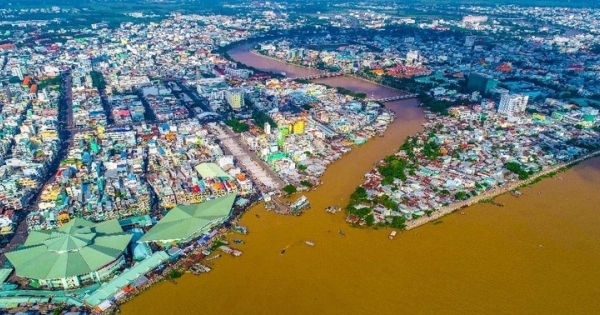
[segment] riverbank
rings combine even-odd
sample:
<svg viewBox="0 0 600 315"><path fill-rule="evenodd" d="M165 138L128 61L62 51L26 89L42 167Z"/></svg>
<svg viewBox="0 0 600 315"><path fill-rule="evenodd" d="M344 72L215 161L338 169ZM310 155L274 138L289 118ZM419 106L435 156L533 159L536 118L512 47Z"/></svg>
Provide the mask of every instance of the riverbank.
<svg viewBox="0 0 600 315"><path fill-rule="evenodd" d="M308 69L313 69L318 71L317 75L318 74L325 73L326 71L315 68L310 67L302 65L300 65L292 63L269 56L262 54L257 51L252 49L253 50L248 50L253 54L262 57L278 62L286 64L292 66Z"/></svg>
<svg viewBox="0 0 600 315"><path fill-rule="evenodd" d="M390 294L403 297L402 311L411 314L489 314L545 314L593 314L598 309L593 302L600 293L594 274L600 274L600 229L600 213L595 205L600 203L600 158L587 160L561 174L522 189L523 195L518 198L505 194L495 198L504 208L481 202L463 210L465 215L447 216L417 230L402 232L392 241L388 240L389 229L373 229L351 228L344 222L342 213L332 214L323 211L328 206L347 203L348 197L364 180L363 175L371 169L374 163L395 152L408 136L420 132L424 118L422 110L412 100L385 104L398 115L382 138L378 137L353 150L342 159L331 164L323 178L323 186L306 194L313 208L300 217L282 216L266 211L262 205L255 206L240 221L253 232L241 238L247 243L240 247L245 253L240 258L222 257L210 273L199 277L185 275L174 284L163 281L120 308L123 314L165 314L194 312L260 314L265 312L291 314L316 313L377 314L398 314L398 305L389 299ZM394 95L395 91L350 78L327 78L327 83L382 97ZM247 53L242 56L256 68L286 68ZM315 243L314 248L303 244L307 239ZM287 248L285 255L280 255L282 248ZM298 69L285 70L289 74Z"/></svg>
<svg viewBox="0 0 600 315"><path fill-rule="evenodd" d="M484 200L496 197L496 196L504 194L518 188L535 182L551 173L566 170L569 166L600 155L600 150L598 150L571 161L566 162L551 166L533 175L526 180L522 180L511 183L486 192L482 194L464 201L455 203L437 210L430 215L421 217L415 220L407 221L405 230L410 230L441 218L453 212L478 203Z"/></svg>
<svg viewBox="0 0 600 315"><path fill-rule="evenodd" d="M273 57L262 54L255 50L248 50L253 54L260 57L265 58L284 64L291 66L320 71L314 74L319 74L326 73L326 71L302 65L299 65L292 63ZM407 92L393 87L389 86L352 74L347 74L343 76L351 77L368 83L380 86L384 88L395 90L404 94L407 94ZM323 79L319 79L315 80L310 80L316 83L320 83L318 81ZM328 77L324 79L329 79Z"/></svg>

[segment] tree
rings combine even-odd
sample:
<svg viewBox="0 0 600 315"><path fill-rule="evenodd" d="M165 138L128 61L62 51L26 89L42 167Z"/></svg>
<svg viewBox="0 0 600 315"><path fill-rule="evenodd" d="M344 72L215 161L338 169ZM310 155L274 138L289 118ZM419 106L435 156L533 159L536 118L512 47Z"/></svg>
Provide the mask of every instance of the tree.
<svg viewBox="0 0 600 315"><path fill-rule="evenodd" d="M103 76L101 72L96 71L92 71L91 70L90 75L92 79L92 86L101 90L106 88L106 83Z"/></svg>
<svg viewBox="0 0 600 315"><path fill-rule="evenodd" d="M469 194L463 191L462 191L455 193L455 199L458 200L466 200L469 196Z"/></svg>
<svg viewBox="0 0 600 315"><path fill-rule="evenodd" d="M367 226L372 226L374 224L375 220L374 216L371 212L371 214L367 215L365 219L366 221Z"/></svg>
<svg viewBox="0 0 600 315"><path fill-rule="evenodd" d="M240 133L245 132L249 130L249 126L246 124L236 119L233 119L225 121L225 124L232 128L233 131L237 133Z"/></svg>
<svg viewBox="0 0 600 315"><path fill-rule="evenodd" d="M353 202L357 203L363 200L367 199L368 196L366 191L364 187L358 186L355 190L351 195L350 198L351 202Z"/></svg>
<svg viewBox="0 0 600 315"><path fill-rule="evenodd" d="M303 180L299 183L302 183L300 184L306 187L311 188L313 187L312 183L310 183L310 182L306 180Z"/></svg>
<svg viewBox="0 0 600 315"><path fill-rule="evenodd" d="M289 184L284 187L283 186L283 190L286 194L290 195L293 194L297 192L297 188L293 185Z"/></svg>
<svg viewBox="0 0 600 315"><path fill-rule="evenodd" d="M405 229L406 226L405 225L406 220L404 217L400 216L394 216L390 225L392 227L399 229Z"/></svg>

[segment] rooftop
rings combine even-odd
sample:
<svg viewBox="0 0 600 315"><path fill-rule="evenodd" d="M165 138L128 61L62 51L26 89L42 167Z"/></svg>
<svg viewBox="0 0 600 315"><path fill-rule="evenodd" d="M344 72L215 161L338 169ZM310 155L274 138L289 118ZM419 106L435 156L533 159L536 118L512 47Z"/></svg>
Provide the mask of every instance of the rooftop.
<svg viewBox="0 0 600 315"><path fill-rule="evenodd" d="M32 231L24 244L24 248L5 254L15 268L18 276L35 279L57 279L86 274L99 269L118 258L123 252L133 236L123 232L117 220L106 221L98 224L77 217L57 230L47 231Z"/></svg>

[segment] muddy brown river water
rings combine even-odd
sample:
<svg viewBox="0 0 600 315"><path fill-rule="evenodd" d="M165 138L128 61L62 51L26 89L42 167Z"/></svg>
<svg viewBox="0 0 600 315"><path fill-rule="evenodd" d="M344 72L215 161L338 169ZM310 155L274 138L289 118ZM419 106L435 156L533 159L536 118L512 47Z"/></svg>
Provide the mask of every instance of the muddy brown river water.
<svg viewBox="0 0 600 315"><path fill-rule="evenodd" d="M330 205L345 205L348 197L375 162L397 150L407 136L420 131L424 116L414 99L386 104L398 114L383 137L373 138L330 166L323 178L324 185L306 194L313 207L300 217L282 216L264 210L261 205L255 206L240 221L250 229L249 236L231 235L230 238L243 238L247 244L233 246L245 252L241 257L222 257L214 261L213 272L196 276L187 274L175 284L163 281L120 308L124 314L486 314L598 314L600 310L598 278L600 271L600 158L588 160L568 171L524 189L521 198L506 194L496 198L504 207L480 204L465 209L462 214L455 213L411 231L401 233L393 240L388 239L389 229L350 228L344 221L344 213L330 214L323 210ZM275 71L283 71L292 76L313 70L289 66L250 53L243 49L235 49L229 53L233 58L258 68ZM331 86L342 86L377 96L395 95L396 91L352 78L322 79ZM314 247L306 246L305 240L315 242ZM285 255L280 255L281 250L287 247Z"/></svg>

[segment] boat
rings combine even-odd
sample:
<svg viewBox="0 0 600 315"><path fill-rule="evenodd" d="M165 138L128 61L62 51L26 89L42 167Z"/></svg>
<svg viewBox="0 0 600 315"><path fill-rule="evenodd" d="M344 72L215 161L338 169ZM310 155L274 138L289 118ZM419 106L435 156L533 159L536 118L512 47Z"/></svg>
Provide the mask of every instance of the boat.
<svg viewBox="0 0 600 315"><path fill-rule="evenodd" d="M288 73L284 72L279 73L284 76L287 76L287 74Z"/></svg>
<svg viewBox="0 0 600 315"><path fill-rule="evenodd" d="M239 225L234 227L234 231L235 231L241 234L248 234L248 229L244 226L239 226Z"/></svg>
<svg viewBox="0 0 600 315"><path fill-rule="evenodd" d="M397 231L392 231L389 236L389 239L392 240L394 239L397 233Z"/></svg>
<svg viewBox="0 0 600 315"><path fill-rule="evenodd" d="M338 206L330 206L325 209L326 212L334 214L335 213L339 212L342 209Z"/></svg>
<svg viewBox="0 0 600 315"><path fill-rule="evenodd" d="M513 190L512 192L511 190L511 195L515 196L516 197L520 197L522 194L523 193L519 190Z"/></svg>
<svg viewBox="0 0 600 315"><path fill-rule="evenodd" d="M237 244L245 244L245 242L243 240L239 239L234 239L233 242Z"/></svg>
<svg viewBox="0 0 600 315"><path fill-rule="evenodd" d="M286 250L285 248L280 252L280 256L281 255L285 254Z"/></svg>
<svg viewBox="0 0 600 315"><path fill-rule="evenodd" d="M195 275L199 275L201 273L206 273L211 271L211 268L202 264L198 263L196 263L190 267L190 271Z"/></svg>
<svg viewBox="0 0 600 315"><path fill-rule="evenodd" d="M304 208L308 207L310 204L306 196L303 195L300 197L294 202L290 205L291 210L295 212L302 210Z"/></svg>
<svg viewBox="0 0 600 315"><path fill-rule="evenodd" d="M216 259L221 257L221 254L218 254L214 256L206 259L206 261L208 261Z"/></svg>
<svg viewBox="0 0 600 315"><path fill-rule="evenodd" d="M229 254L233 256L237 257L241 256L242 252L242 251L235 249L225 245L221 246L218 248L225 253Z"/></svg>
<svg viewBox="0 0 600 315"><path fill-rule="evenodd" d="M306 240L308 241L305 241L306 244L310 246L314 246L315 245L314 242L310 241Z"/></svg>
<svg viewBox="0 0 600 315"><path fill-rule="evenodd" d="M338 233L343 236L345 236L345 235L344 231L340 230L339 229Z"/></svg>
<svg viewBox="0 0 600 315"><path fill-rule="evenodd" d="M492 199L491 204L497 206L502 207L505 205L502 203L497 202L493 200Z"/></svg>

